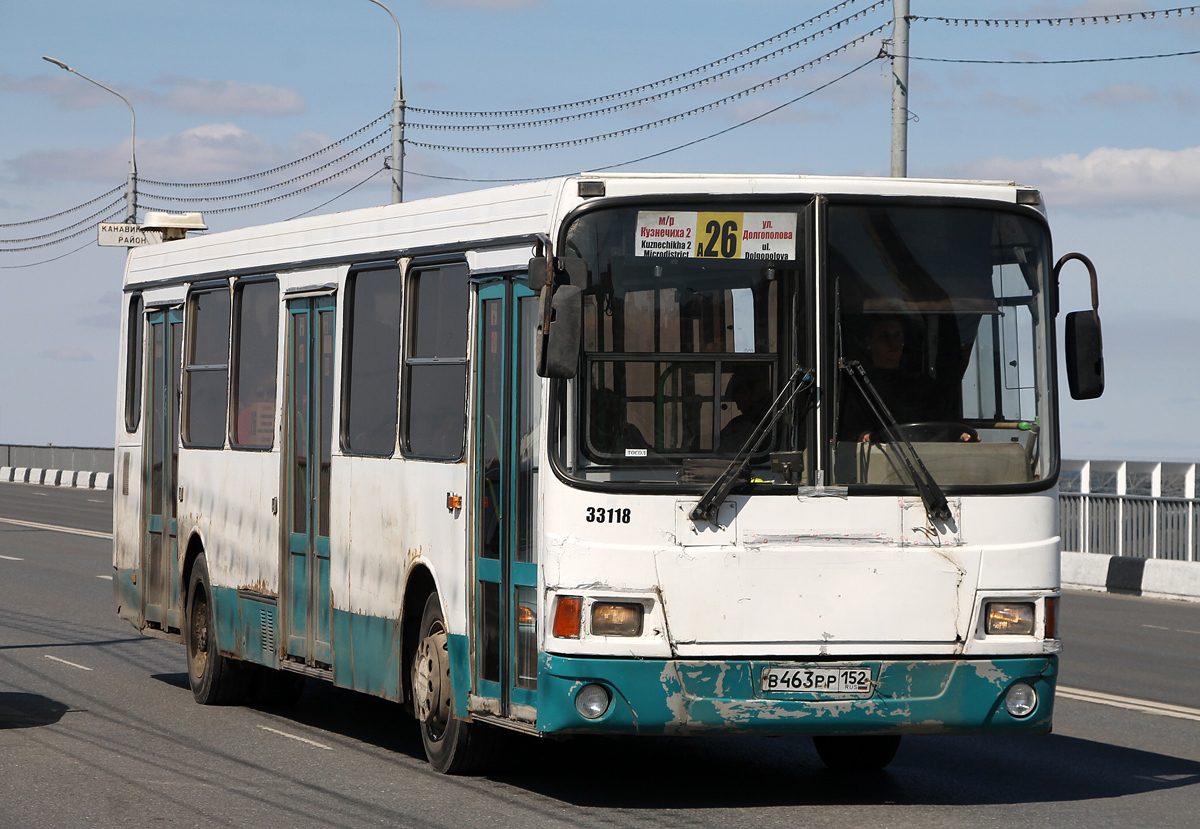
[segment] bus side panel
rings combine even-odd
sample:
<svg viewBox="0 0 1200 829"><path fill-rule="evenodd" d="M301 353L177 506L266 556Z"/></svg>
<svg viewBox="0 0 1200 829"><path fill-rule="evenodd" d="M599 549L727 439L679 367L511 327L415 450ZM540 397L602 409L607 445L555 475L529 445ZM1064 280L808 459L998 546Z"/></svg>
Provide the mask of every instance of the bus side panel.
<svg viewBox="0 0 1200 829"><path fill-rule="evenodd" d="M137 577L141 568L142 506L143 501L142 458L143 433L145 418L143 399L137 400L137 425L134 432L127 432L126 419L127 383L132 379L126 375L130 362L128 349L145 349L142 341L130 343L130 313L121 313L121 323L116 408L115 464L113 483L113 562L114 598L118 615L140 630L144 624L141 614L141 601ZM124 306L127 310L135 298L127 293L124 297ZM142 370L142 361L134 360L135 367ZM143 398L146 390L141 386Z"/></svg>
<svg viewBox="0 0 1200 829"><path fill-rule="evenodd" d="M334 457L332 487L331 588L333 603L333 642L335 681L340 685L389 698L399 698L402 599L412 566L420 564L431 570L445 611L450 634L466 634L467 625L466 585L465 510L447 510L446 493L465 494L466 464L355 457Z"/></svg>

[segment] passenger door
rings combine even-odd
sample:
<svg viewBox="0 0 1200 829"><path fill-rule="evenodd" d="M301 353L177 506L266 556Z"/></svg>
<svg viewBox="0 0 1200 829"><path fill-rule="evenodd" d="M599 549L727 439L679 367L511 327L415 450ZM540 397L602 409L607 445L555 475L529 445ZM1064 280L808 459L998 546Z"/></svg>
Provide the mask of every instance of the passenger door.
<svg viewBox="0 0 1200 829"><path fill-rule="evenodd" d="M539 448L540 379L534 373L533 347L538 305L537 297L520 281L504 278L479 285L476 298L475 383L471 456L474 460L473 524L475 581L474 600L474 707L528 722L536 722L537 614L536 501Z"/></svg>
<svg viewBox="0 0 1200 829"><path fill-rule="evenodd" d="M283 512L287 542L282 590L285 602L286 659L327 671L331 667L330 516L330 471L331 465L335 299L331 296L297 298L288 302L286 445L285 452L286 506Z"/></svg>
<svg viewBox="0 0 1200 829"><path fill-rule="evenodd" d="M181 630L182 620L177 549L177 475L181 373L182 309L174 308L150 310L147 316L148 345L149 351L146 361L146 381L148 408L143 476L145 489L141 576L143 588L140 592L144 624L161 629Z"/></svg>

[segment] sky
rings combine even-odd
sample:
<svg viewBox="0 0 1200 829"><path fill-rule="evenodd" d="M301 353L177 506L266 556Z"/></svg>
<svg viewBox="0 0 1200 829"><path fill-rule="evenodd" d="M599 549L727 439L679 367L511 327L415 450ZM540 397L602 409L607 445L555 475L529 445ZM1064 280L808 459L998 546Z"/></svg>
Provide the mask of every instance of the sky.
<svg viewBox="0 0 1200 829"><path fill-rule="evenodd" d="M127 0L117 5L77 0L0 0L0 290L0 443L112 446L115 423L120 288L125 250L95 245L95 220L122 217L132 128L130 111L117 97L41 59L49 55L126 96L136 111L136 151L141 209L202 210L212 231L390 202L390 182L383 163L397 68L397 31L385 11L368 0ZM488 186L489 182L554 176L588 170L889 175L891 130L890 62L876 59L891 34L892 5L871 0L725 0L384 0L401 22L403 82L407 106L405 201ZM1043 190L1057 254L1083 251L1098 267L1108 389L1099 401L1061 401L1063 456L1077 459L1200 462L1200 286L1200 55L1107 61L1200 50L1200 11L1175 0L911 0L908 175L1015 180ZM1086 272L1074 264L1064 274L1063 311L1090 307ZM639 102L587 118L484 132L429 128L543 121ZM593 100L590 106L484 118L421 112L509 112ZM937 18L1008 19L1010 24L970 24ZM1113 14L1183 8L1126 21ZM487 147L493 152L469 154L446 147ZM682 79L611 97L681 75Z"/></svg>

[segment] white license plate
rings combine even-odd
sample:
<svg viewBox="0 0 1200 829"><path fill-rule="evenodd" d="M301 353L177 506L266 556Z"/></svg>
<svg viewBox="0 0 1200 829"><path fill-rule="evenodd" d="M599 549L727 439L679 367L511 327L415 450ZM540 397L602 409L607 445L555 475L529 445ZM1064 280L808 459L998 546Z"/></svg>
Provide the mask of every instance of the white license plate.
<svg viewBox="0 0 1200 829"><path fill-rule="evenodd" d="M874 685L872 671L869 667L853 665L821 667L788 666L764 668L761 677L761 690L766 693L809 693L824 696L864 697L872 695Z"/></svg>

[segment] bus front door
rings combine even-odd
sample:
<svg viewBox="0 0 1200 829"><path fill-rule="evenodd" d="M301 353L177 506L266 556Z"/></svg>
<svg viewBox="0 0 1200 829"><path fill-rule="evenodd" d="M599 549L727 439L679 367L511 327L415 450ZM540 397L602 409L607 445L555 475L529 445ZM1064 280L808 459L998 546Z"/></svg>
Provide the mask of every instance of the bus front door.
<svg viewBox="0 0 1200 829"><path fill-rule="evenodd" d="M149 416L147 422L143 477L146 486L144 508L145 512L141 575L143 587L141 591L143 623L161 630L181 630L182 620L177 549L177 482L179 399L182 366L181 359L182 312L180 308L152 309L147 316L149 353L145 363Z"/></svg>
<svg viewBox="0 0 1200 829"><path fill-rule="evenodd" d="M476 382L472 456L476 459L473 488L474 561L475 579L472 620L474 640L472 709L531 723L536 722L537 592L537 558L535 541L540 381L534 373L533 349L538 299L522 282L499 280L480 284L477 295Z"/></svg>
<svg viewBox="0 0 1200 829"><path fill-rule="evenodd" d="M330 519L329 491L331 458L335 300L330 295L292 300L288 302L288 335L287 414L285 447L286 507L283 511L287 542L281 589L285 604L286 660L324 670L331 667Z"/></svg>

